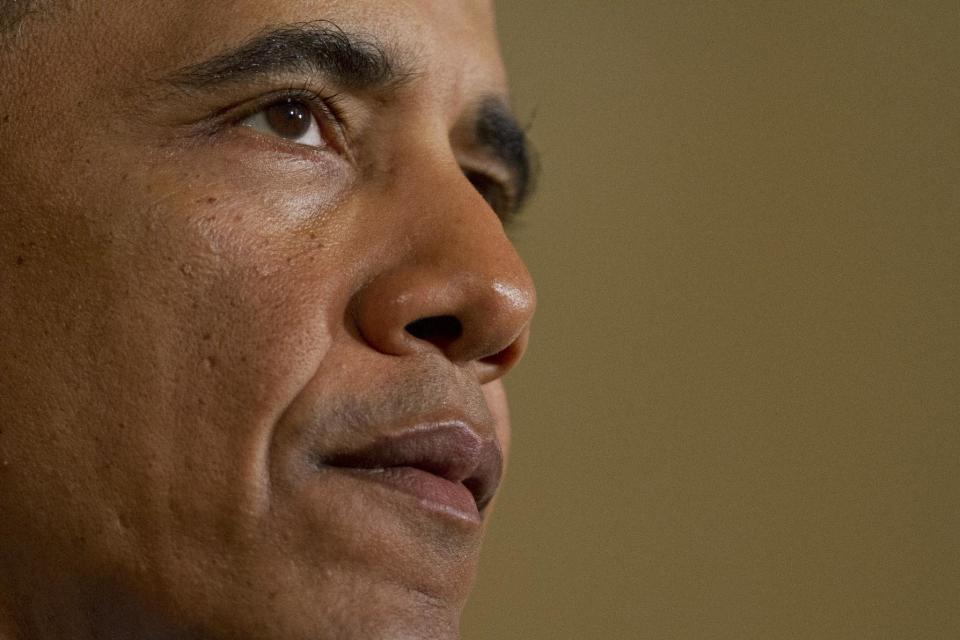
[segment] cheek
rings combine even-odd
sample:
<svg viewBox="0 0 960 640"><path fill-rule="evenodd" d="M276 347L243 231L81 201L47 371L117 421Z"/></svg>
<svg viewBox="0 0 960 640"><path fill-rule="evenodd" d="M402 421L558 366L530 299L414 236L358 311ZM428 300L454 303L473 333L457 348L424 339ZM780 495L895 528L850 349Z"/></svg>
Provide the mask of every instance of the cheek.
<svg viewBox="0 0 960 640"><path fill-rule="evenodd" d="M336 251L325 246L329 236L322 227L314 231L276 224L254 204L241 203L236 200L187 203L170 211L172 217L190 211L183 223L165 226L147 263L135 272L141 294L110 314L115 327L108 333L141 350L137 379L163 401L167 423L155 425L189 447L178 463L184 465L184 477L191 477L187 464L206 469L209 477L236 480L237 472L252 474L262 468L263 442L275 422L324 359L343 316L349 284L337 267ZM129 364L131 352L116 352L117 359ZM145 253L153 249L147 241Z"/></svg>
<svg viewBox="0 0 960 640"><path fill-rule="evenodd" d="M291 169L285 180L273 179L273 188L266 188L268 167L236 166L233 174L217 164L223 159L214 154L200 174L155 171L135 193L150 194L146 202L135 200L113 209L139 212L123 224L132 251L111 255L115 281L140 294L129 303L134 307L151 306L150 313L138 315L150 325L126 327L143 338L160 340L173 349L175 360L193 359L189 366L199 364L205 380L271 382L279 372L313 364L324 354L346 301L351 281L339 249L345 243L338 234L349 211L338 210L334 217L330 197L302 189L306 171ZM118 319L137 317L121 310Z"/></svg>
<svg viewBox="0 0 960 640"><path fill-rule="evenodd" d="M9 472L0 469L8 487L17 468L41 469L42 479L21 479L40 505L51 496L65 496L60 513L74 519L90 545L114 548L124 539L142 549L131 556L156 557L159 566L176 550L160 544L172 526L204 532L212 538L225 523L244 522L235 512L254 513L263 499L261 478L271 426L315 372L341 325L352 278L339 252L338 220L324 218L317 201L228 190L225 185L191 186L188 176L172 176L167 185L125 185L102 200L84 203L83 214L43 255L39 246L22 268L24 281L32 272L54 274L46 280L33 279L20 298L41 300L10 322L36 334L15 342L22 360L32 364L22 375L33 382L16 405L29 408L7 435L21 437L8 448L20 452ZM50 524L51 532L69 527ZM0 438L0 454L8 449Z"/></svg>

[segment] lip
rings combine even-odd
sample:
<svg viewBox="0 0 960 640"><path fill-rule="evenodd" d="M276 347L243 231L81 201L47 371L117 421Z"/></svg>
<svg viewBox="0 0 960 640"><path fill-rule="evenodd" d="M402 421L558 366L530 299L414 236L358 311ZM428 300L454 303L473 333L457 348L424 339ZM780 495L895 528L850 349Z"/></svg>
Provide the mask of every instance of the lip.
<svg viewBox="0 0 960 640"><path fill-rule="evenodd" d="M416 498L422 508L459 519L476 522L482 521L482 513L496 492L502 473L502 453L495 439L485 439L465 421L450 421L422 424L382 437L367 446L325 456L320 461L322 467L335 469L361 480L373 482Z"/></svg>

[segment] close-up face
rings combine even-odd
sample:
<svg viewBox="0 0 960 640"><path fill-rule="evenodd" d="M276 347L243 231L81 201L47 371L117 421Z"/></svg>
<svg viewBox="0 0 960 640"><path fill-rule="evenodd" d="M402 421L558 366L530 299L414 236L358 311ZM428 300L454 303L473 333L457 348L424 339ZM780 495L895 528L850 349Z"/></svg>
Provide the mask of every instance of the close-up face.
<svg viewBox="0 0 960 640"><path fill-rule="evenodd" d="M0 44L0 528L0 638L270 639L453 639L472 584L489 506L503 475L509 428L501 379L525 350L536 297L529 275L503 230L524 201L530 172L522 133L511 116L490 3L484 0L239 0L232 2L92 0L40 3Z"/></svg>

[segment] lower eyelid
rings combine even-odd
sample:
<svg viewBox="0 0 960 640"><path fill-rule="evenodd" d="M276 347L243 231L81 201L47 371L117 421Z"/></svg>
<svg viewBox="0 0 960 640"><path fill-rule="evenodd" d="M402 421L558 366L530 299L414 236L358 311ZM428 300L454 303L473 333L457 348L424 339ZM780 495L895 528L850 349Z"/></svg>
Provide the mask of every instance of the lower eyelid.
<svg viewBox="0 0 960 640"><path fill-rule="evenodd" d="M335 159L343 159L342 155L327 144L319 146L311 146L300 144L275 136L264 134L249 127L238 125L221 132L218 136L224 143L242 145L244 156L254 153L262 152L300 159L314 163L328 163Z"/></svg>

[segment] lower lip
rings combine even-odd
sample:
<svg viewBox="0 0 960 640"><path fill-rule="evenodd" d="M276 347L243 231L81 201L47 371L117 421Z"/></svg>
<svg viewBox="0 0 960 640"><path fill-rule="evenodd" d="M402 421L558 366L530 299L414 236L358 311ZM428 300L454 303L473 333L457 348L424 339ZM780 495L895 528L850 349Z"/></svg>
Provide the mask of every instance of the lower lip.
<svg viewBox="0 0 960 640"><path fill-rule="evenodd" d="M450 481L433 474L414 467L393 467L382 469L342 468L338 469L356 477L372 481L416 498L424 509L442 514L456 519L479 524L482 520L472 493L463 484Z"/></svg>

